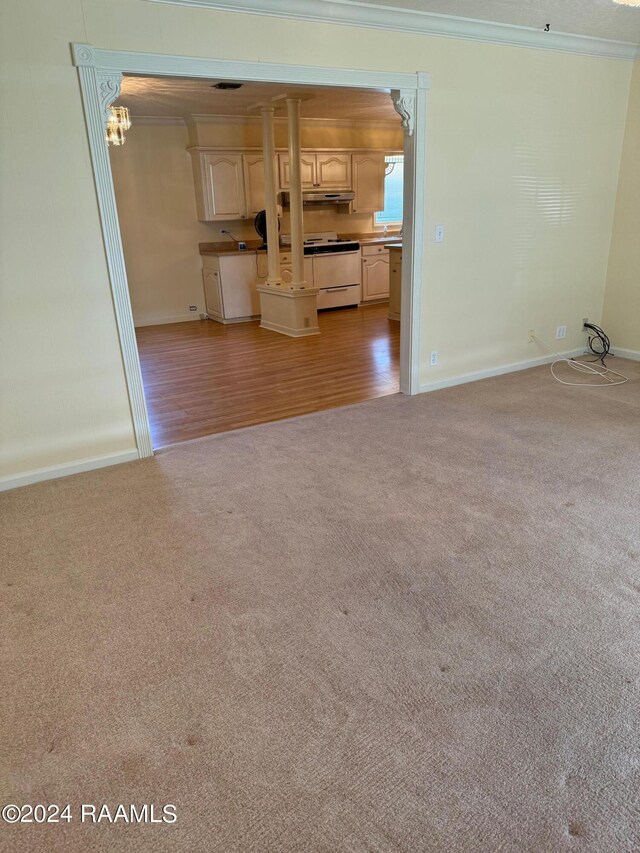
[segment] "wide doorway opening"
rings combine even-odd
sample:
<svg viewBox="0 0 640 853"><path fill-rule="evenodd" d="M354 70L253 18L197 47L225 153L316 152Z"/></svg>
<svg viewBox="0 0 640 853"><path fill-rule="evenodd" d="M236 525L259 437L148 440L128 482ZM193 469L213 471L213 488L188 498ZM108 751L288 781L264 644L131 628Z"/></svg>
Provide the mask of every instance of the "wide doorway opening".
<svg viewBox="0 0 640 853"><path fill-rule="evenodd" d="M303 86L221 80L124 76L115 109L127 108L131 125L111 141L109 152L153 449L188 439L398 393L400 364L400 280L403 192L403 128L388 91ZM290 157L286 98L299 98L305 282L317 290L318 334L296 338L261 327L260 285L267 279L264 154L258 105L274 103L280 270L284 285L291 277Z"/></svg>

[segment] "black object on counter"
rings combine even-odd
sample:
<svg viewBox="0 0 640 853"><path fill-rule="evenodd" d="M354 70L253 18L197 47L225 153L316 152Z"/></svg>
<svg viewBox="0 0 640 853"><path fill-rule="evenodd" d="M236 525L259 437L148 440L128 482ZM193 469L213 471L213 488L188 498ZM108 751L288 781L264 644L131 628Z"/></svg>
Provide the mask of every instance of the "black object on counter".
<svg viewBox="0 0 640 853"><path fill-rule="evenodd" d="M262 248L267 247L267 234L266 211L261 209L255 217L254 224L255 229L258 235L262 240L263 244ZM280 230L280 219L278 216L278 233Z"/></svg>

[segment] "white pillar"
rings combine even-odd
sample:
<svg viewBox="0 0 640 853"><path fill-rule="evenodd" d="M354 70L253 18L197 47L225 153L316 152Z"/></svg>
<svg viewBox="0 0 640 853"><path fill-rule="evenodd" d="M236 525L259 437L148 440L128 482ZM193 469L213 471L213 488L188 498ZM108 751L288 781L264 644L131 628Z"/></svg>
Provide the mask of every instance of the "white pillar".
<svg viewBox="0 0 640 853"><path fill-rule="evenodd" d="M287 98L288 124L288 140L290 175L290 219L292 266L292 273L291 290L305 289L304 270L304 241L301 176L300 99Z"/></svg>
<svg viewBox="0 0 640 853"><path fill-rule="evenodd" d="M268 266L267 285L281 287L278 225L277 206L277 185L275 167L274 107L261 107L262 125L265 186L265 202L267 237L267 254Z"/></svg>

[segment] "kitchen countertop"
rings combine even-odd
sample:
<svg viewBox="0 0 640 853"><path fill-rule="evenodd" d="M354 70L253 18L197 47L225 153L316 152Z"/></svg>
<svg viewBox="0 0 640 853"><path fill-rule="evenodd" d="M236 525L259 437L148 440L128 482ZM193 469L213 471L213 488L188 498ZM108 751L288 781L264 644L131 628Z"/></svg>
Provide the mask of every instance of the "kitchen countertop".
<svg viewBox="0 0 640 853"><path fill-rule="evenodd" d="M400 239L400 235L399 232L392 232L382 236L381 232L374 232L372 233L366 233L358 234L350 233L337 235L342 239L353 239L358 241L362 245L367 245L383 243L392 241L396 238Z"/></svg>
<svg viewBox="0 0 640 853"><path fill-rule="evenodd" d="M244 250L239 250L236 244L229 241L223 242L199 243L199 249L200 255L210 255L214 256L233 255L249 252L253 253L266 251L259 240L245 240L247 248ZM361 245L382 244L389 244L395 239L400 237L399 233L389 233L386 235L382 235L378 232L372 233L356 234L350 233L346 234L342 233L337 235L341 239L352 239L359 242ZM290 246L280 246L280 251L290 252Z"/></svg>
<svg viewBox="0 0 640 853"><path fill-rule="evenodd" d="M199 243L199 249L200 255L211 255L215 256L240 254L248 252L265 251L261 248L262 242L258 240L246 241L246 250L239 250L236 244L231 242L203 243Z"/></svg>

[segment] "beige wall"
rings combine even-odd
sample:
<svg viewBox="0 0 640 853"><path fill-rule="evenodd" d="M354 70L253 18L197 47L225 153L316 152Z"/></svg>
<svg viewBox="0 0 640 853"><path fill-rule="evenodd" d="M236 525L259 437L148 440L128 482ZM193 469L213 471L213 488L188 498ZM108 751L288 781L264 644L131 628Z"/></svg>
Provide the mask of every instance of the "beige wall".
<svg viewBox="0 0 640 853"><path fill-rule="evenodd" d="M398 116L398 122L387 127L375 122L369 127L354 124L350 126L323 124L319 121L307 122L303 119L301 123L301 143L303 148L340 148L403 149L403 133ZM223 123L193 120L189 126L190 145L198 146L262 147L262 133L260 124L235 121L231 118ZM276 147L287 148L287 122L276 120L274 130Z"/></svg>
<svg viewBox="0 0 640 853"><path fill-rule="evenodd" d="M222 228L228 229L236 239L257 240L253 219L200 223L197 218L191 158L186 150L190 143L211 146L261 146L261 128L231 121L227 124L200 124L193 127L137 123L134 118L124 146L109 148L134 319L136 326L196 319L205 308L198 243L203 242L225 242L228 238L220 234ZM395 149L402 148L403 138L401 128L329 127L314 123L313 127L304 127L304 145L310 147L351 147ZM312 210L305 208L305 231L368 232L373 228L373 215L340 215L335 208ZM277 145L286 146L286 127L278 125ZM289 230L289 212L284 210L282 221L283 234ZM190 313L189 305L197 305L198 311Z"/></svg>
<svg viewBox="0 0 640 853"><path fill-rule="evenodd" d="M633 71L619 181L604 303L603 324L615 347L633 350L640 357L640 62L635 62Z"/></svg>
<svg viewBox="0 0 640 853"><path fill-rule="evenodd" d="M197 219L191 159L187 152L188 134L186 126L155 126L135 125L129 132L124 146L111 148L110 153L134 322L139 325L196 319L205 308L198 243L214 239L211 227L201 223ZM190 313L189 305L197 305L197 312Z"/></svg>
<svg viewBox="0 0 640 853"><path fill-rule="evenodd" d="M631 68L627 62L492 45L212 11L133 0L7 0L1 5L2 109L12 120L2 137L2 308L0 326L2 472L5 476L131 449L134 442L98 218L77 77L70 58L69 41L85 41L101 48L352 68L432 73L428 126L428 221L424 270L422 382L437 380L532 357L525 333L532 324L547 337L558 322L570 324L568 347L579 344L578 319L585 315L600 318ZM446 243L436 246L431 239L436 222L446 225ZM440 366L431 370L426 366L430 349L440 350Z"/></svg>

